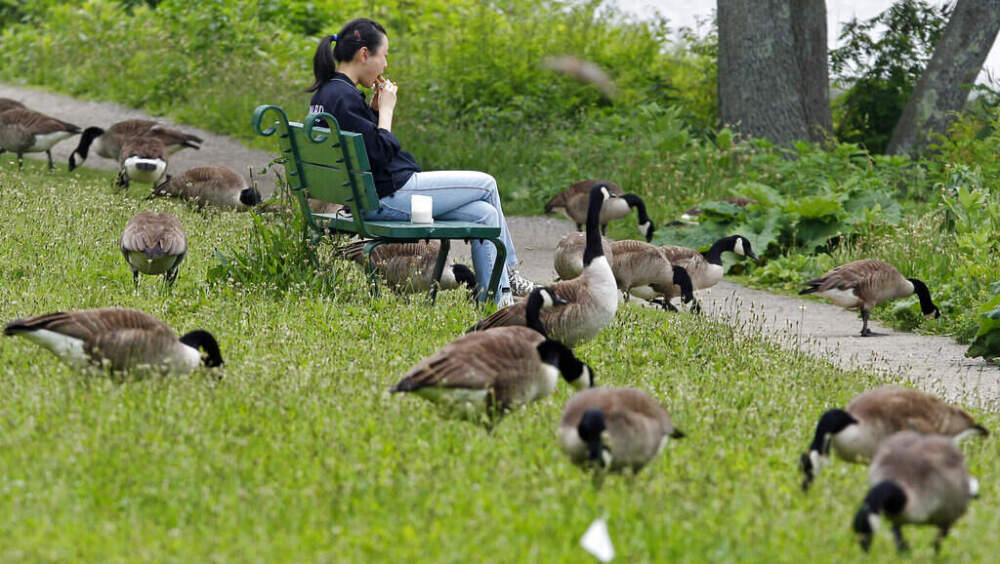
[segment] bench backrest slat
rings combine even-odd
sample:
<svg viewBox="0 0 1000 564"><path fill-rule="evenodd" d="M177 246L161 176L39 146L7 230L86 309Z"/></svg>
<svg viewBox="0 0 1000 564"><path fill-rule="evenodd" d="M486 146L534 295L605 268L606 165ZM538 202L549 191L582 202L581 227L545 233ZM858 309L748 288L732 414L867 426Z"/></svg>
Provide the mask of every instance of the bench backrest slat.
<svg viewBox="0 0 1000 564"><path fill-rule="evenodd" d="M313 135L325 135L326 139L317 144L306 135L302 124L290 122L288 129L298 155L300 165L298 172L302 177L292 183L307 189L311 197L321 201L348 205L354 210L378 209L378 199L364 148L363 139L360 134L349 132L331 135L329 129L313 127Z"/></svg>

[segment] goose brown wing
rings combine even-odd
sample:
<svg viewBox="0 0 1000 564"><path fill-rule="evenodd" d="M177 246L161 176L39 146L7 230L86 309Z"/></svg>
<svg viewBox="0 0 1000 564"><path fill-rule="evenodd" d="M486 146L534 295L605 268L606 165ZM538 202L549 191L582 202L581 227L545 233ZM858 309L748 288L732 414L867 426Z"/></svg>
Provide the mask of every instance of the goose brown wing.
<svg viewBox="0 0 1000 564"><path fill-rule="evenodd" d="M81 310L66 312L57 312L11 322L7 327L7 331L27 331L44 329L62 334L88 342L100 334L123 329L135 329L151 331L165 331L173 334L172 328L147 313L132 309L118 308L102 308L100 309Z"/></svg>
<svg viewBox="0 0 1000 564"><path fill-rule="evenodd" d="M146 363L153 364L162 358L164 350L169 350L171 344L176 341L176 336L168 329L121 328L102 333L84 343L84 349L88 356L98 362L102 359L108 359L113 370L122 370Z"/></svg>
<svg viewBox="0 0 1000 564"><path fill-rule="evenodd" d="M66 131L78 133L82 130L77 126L50 116L32 110L24 109L13 109L3 112L3 123L16 123L35 134L46 134Z"/></svg>
<svg viewBox="0 0 1000 564"><path fill-rule="evenodd" d="M167 213L161 214L153 212L141 212L132 218L126 225L120 241L122 252L137 251L141 252L159 247L164 255L179 255L186 252L186 236L180 223L176 216Z"/></svg>
<svg viewBox="0 0 1000 564"><path fill-rule="evenodd" d="M160 139L166 145L184 145L193 146L202 142L202 138L191 134L187 134L178 130L166 127L160 124L156 124L150 129L150 133Z"/></svg>
<svg viewBox="0 0 1000 564"><path fill-rule="evenodd" d="M154 127L158 125L156 121L136 119L119 121L108 128L108 132L114 137L116 136L124 140L131 137L147 135Z"/></svg>
<svg viewBox="0 0 1000 564"><path fill-rule="evenodd" d="M704 261L703 255L694 249L678 246L661 246L660 250L672 264L678 265L687 269L689 266Z"/></svg>
<svg viewBox="0 0 1000 564"><path fill-rule="evenodd" d="M526 306L527 300L521 300L514 304L500 309L471 327L467 332L480 331L496 327L521 326L526 325Z"/></svg>
<svg viewBox="0 0 1000 564"><path fill-rule="evenodd" d="M464 335L448 344L435 354L419 363L412 369L393 387L392 391L411 391L431 386L455 388L484 389L491 388L499 383L502 387L505 376L516 375L528 370L532 351L544 338L535 332L525 328L503 328Z"/></svg>

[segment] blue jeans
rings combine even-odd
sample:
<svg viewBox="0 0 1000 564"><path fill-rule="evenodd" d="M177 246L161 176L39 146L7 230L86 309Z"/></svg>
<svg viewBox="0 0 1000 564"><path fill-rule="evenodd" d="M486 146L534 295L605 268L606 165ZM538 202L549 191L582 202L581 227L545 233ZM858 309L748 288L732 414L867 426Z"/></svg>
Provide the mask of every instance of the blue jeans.
<svg viewBox="0 0 1000 564"><path fill-rule="evenodd" d="M500 239L507 251L506 267L501 274L499 289L509 288L507 270L517 266L516 252L502 210L496 180L490 175L475 171L430 171L414 173L404 186L393 193L380 199L380 210L366 212L365 218L369 220L410 220L410 197L414 194L431 196L433 200L432 214L435 219L472 222L494 227L500 227ZM473 265L480 290L480 300L484 300L496 255L493 244L474 240L471 244Z"/></svg>

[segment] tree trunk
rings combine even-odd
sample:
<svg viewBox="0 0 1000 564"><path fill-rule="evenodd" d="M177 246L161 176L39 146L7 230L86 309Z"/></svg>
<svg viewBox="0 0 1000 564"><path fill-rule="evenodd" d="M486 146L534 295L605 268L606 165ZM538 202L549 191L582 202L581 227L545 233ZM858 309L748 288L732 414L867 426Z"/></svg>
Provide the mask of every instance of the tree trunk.
<svg viewBox="0 0 1000 564"><path fill-rule="evenodd" d="M981 69L1000 29L1000 0L958 0L951 17L937 44L932 57L914 89L894 130L887 148L887 153L917 156L922 153L934 135L943 135L953 118L953 112L961 110L969 96L970 88Z"/></svg>
<svg viewBox="0 0 1000 564"><path fill-rule="evenodd" d="M833 128L829 92L829 72L827 42L827 28L825 0L792 0L792 26L799 69L799 89L810 140L817 142L827 141Z"/></svg>
<svg viewBox="0 0 1000 564"><path fill-rule="evenodd" d="M719 49L718 76L719 115L722 121L745 135L766 138L777 144L787 146L798 140L822 140L831 128L826 40L825 0L718 0Z"/></svg>

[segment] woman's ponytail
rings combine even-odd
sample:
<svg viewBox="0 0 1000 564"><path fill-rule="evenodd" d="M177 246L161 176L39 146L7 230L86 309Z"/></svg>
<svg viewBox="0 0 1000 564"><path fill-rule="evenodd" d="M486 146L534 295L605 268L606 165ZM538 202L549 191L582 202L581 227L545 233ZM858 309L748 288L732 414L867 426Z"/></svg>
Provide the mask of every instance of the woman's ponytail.
<svg viewBox="0 0 1000 564"><path fill-rule="evenodd" d="M332 78L335 72L335 62L333 54L333 44L337 39L337 34L324 37L320 42L314 55L313 61L314 83L305 91L312 92L318 90L321 86Z"/></svg>

